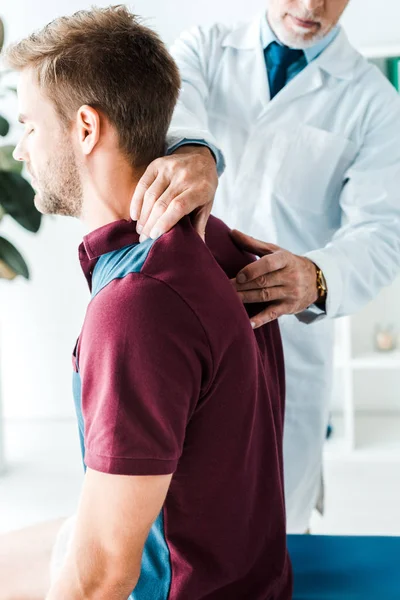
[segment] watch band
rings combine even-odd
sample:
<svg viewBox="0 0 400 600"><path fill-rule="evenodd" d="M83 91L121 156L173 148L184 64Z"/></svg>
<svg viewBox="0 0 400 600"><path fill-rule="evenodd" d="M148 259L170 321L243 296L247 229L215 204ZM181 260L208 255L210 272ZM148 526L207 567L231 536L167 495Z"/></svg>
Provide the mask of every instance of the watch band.
<svg viewBox="0 0 400 600"><path fill-rule="evenodd" d="M321 269L317 266L317 279L316 283L317 283L318 298L318 302L325 301L327 296L327 286L325 278Z"/></svg>

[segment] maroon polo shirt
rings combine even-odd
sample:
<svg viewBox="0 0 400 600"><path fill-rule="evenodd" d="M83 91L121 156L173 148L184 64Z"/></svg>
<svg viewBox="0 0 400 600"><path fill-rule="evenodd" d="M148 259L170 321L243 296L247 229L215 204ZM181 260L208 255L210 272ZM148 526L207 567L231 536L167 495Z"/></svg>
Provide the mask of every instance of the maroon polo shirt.
<svg viewBox="0 0 400 600"><path fill-rule="evenodd" d="M291 598L291 570L286 547L282 459L284 396L284 364L278 324L273 322L253 332L248 314L228 279L255 258L236 248L224 223L211 217L207 229L205 246L186 217L173 230L156 240L139 244L134 221L117 221L86 235L79 254L92 294L74 358L75 369L79 382L75 396L85 465L102 472L129 476L174 474L165 502L146 544L139 583L130 598L138 600L287 600ZM248 305L252 315L261 309L259 305Z"/></svg>

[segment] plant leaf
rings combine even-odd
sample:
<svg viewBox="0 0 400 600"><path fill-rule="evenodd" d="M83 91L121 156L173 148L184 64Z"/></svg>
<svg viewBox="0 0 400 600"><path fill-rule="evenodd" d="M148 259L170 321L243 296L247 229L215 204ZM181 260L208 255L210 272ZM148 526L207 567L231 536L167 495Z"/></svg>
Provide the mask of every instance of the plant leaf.
<svg viewBox="0 0 400 600"><path fill-rule="evenodd" d="M8 145L0 147L0 171L15 172L21 174L23 169L23 162L17 161L13 158L13 152L15 147L11 145Z"/></svg>
<svg viewBox="0 0 400 600"><path fill-rule="evenodd" d="M12 280L16 278L18 274L14 272L4 261L0 259L0 279Z"/></svg>
<svg viewBox="0 0 400 600"><path fill-rule="evenodd" d="M11 216L24 228L32 232L38 232L41 221L41 214L35 207L34 202L35 192L29 183L19 174L15 173L0 171L0 203L6 212Z"/></svg>
<svg viewBox="0 0 400 600"><path fill-rule="evenodd" d="M28 266L20 253L9 241L2 237L0 237L0 275L8 279L12 279L15 276L12 274L20 275L27 279L30 278ZM3 268L2 267L1 263L4 263ZM5 264L6 268L4 268Z"/></svg>
<svg viewBox="0 0 400 600"><path fill-rule="evenodd" d="M3 137L7 135L9 131L9 124L7 120L4 117L0 116L0 136L4 136Z"/></svg>
<svg viewBox="0 0 400 600"><path fill-rule="evenodd" d="M4 44L4 38L5 34L4 29L4 24L1 18L0 19L0 53L2 49Z"/></svg>

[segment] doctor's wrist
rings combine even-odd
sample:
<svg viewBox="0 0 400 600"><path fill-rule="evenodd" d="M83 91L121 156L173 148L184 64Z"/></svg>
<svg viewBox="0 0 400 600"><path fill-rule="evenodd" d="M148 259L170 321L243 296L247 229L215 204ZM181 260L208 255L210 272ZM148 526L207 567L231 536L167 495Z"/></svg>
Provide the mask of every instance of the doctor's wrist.
<svg viewBox="0 0 400 600"><path fill-rule="evenodd" d="M319 308L324 311L326 310L326 303L328 290L326 280L324 276L323 271L316 264L316 285L318 296L317 301L316 299L315 305Z"/></svg>
<svg viewBox="0 0 400 600"><path fill-rule="evenodd" d="M200 142L198 143L190 142L192 143L184 143L177 148L177 149L173 151L173 154L189 154L194 153L202 155L207 158L212 157L215 163L217 162L216 156L212 151L209 146Z"/></svg>

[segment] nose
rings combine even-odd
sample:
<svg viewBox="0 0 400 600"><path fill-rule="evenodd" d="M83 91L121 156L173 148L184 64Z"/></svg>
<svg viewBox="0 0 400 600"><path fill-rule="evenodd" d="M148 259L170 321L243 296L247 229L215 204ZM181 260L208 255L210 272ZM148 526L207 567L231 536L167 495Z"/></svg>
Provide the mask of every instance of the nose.
<svg viewBox="0 0 400 600"><path fill-rule="evenodd" d="M324 5L325 0L303 0L303 6L309 11L314 11L314 10L319 8Z"/></svg>
<svg viewBox="0 0 400 600"><path fill-rule="evenodd" d="M23 145L23 139L21 139L18 143L14 150L12 154L15 161L25 161L27 160L27 156Z"/></svg>

